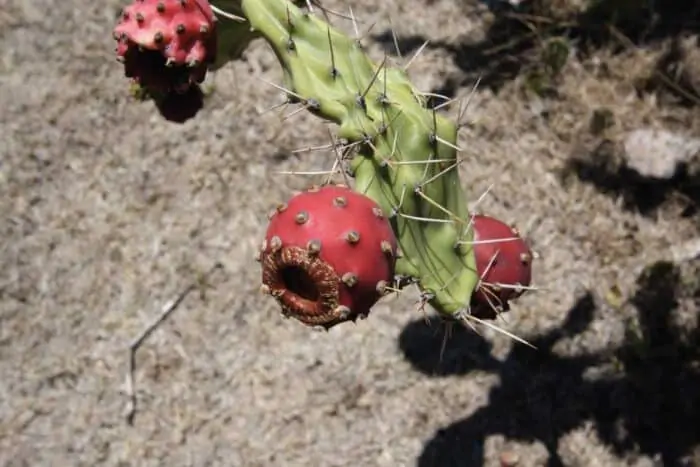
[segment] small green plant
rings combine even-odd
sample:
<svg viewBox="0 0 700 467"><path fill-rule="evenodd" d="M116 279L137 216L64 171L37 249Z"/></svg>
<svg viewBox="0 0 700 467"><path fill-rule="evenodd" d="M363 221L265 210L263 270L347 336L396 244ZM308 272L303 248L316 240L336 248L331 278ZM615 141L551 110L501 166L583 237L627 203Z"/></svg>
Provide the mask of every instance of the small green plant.
<svg viewBox="0 0 700 467"><path fill-rule="evenodd" d="M547 96L555 92L557 80L561 72L568 60L570 53L570 49L568 41L562 37L555 37L549 39L543 43L540 50L538 59L529 65L525 75L525 80L526 89L541 97Z"/></svg>

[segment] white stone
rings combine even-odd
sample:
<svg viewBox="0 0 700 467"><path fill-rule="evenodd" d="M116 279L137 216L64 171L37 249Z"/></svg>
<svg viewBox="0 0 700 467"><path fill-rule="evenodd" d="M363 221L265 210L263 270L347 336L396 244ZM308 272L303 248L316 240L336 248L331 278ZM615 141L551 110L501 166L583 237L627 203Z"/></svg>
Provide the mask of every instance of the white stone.
<svg viewBox="0 0 700 467"><path fill-rule="evenodd" d="M674 175L678 164L688 161L700 152L700 138L692 138L668 131L655 129L637 129L628 134L624 143L627 165L644 176L663 179L670 178Z"/></svg>

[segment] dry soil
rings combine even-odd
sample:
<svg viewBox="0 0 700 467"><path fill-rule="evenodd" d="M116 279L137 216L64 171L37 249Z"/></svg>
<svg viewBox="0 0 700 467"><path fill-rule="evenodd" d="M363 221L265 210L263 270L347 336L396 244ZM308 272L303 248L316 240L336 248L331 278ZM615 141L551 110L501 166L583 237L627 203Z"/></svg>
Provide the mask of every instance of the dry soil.
<svg viewBox="0 0 700 467"><path fill-rule="evenodd" d="M568 60L544 88L531 81L545 37L528 35L511 20L497 20L481 4L456 0L358 0L351 5L366 36L375 59L392 50L392 27L407 58L425 38L432 41L408 68L418 88L467 98L478 76L483 78L471 100L459 142L465 149L462 177L472 203L488 191L477 208L516 223L539 254L534 273L540 291L522 297L499 325L537 345L537 352L489 329L454 331L440 360L443 328L417 311L415 290L379 303L367 320L320 333L280 317L276 303L258 293L260 269L253 260L270 208L312 180L282 175L278 171L328 169L333 158L325 151L294 153L295 149L328 143L328 125L303 112L283 121L290 108L264 112L281 101L280 91L262 81L280 83L281 72L265 42L253 42L244 58L208 76L205 108L183 125L165 121L151 102L135 101L113 53L111 30L122 1L0 0L0 464L8 466L458 466L499 465L501 457L515 457L521 466L699 465L700 374L698 368L697 295L691 259L674 261L675 250L698 236L697 179L650 180L609 169L627 130L659 127L689 136L700 135L699 106L653 76L674 32L653 39L584 44L590 39L563 26L550 34L569 34ZM138 406L132 425L125 419L128 345L192 280L199 285L138 352L135 378ZM324 2L331 9L348 12L348 5L339 0ZM591 120L602 115L609 124L592 132ZM204 274L218 261L224 266L205 281ZM335 25L352 33L349 21L335 17ZM530 18L535 32L548 23Z"/></svg>

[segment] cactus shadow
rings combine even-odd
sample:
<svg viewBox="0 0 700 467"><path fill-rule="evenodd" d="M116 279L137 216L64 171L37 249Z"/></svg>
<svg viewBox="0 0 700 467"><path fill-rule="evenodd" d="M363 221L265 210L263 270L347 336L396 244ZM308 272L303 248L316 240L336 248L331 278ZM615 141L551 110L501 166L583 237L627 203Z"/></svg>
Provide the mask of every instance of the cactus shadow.
<svg viewBox="0 0 700 467"><path fill-rule="evenodd" d="M696 329L685 336L672 324L672 312L677 308L678 270L672 263L659 262L650 265L638 279L638 291L631 301L638 311L638 325L630 330L630 337L621 347L594 354L569 357L556 356L551 350L558 341L578 335L590 326L597 307L592 294L587 293L569 310L563 324L543 335L528 339L538 350L516 344L504 360L492 358L488 344L478 342L478 337L463 331L448 341L442 364L435 355L440 352L442 336L420 329L428 326L422 321L412 322L403 330L398 346L416 370L429 376L467 375L476 369L491 372L500 376L500 383L491 390L488 404L467 417L438 430L426 443L417 463L418 467L484 466L483 451L486 437L498 434L515 441L543 443L549 453L548 466L565 466L558 449L561 438L587 421L592 421L599 439L620 456L642 454L658 457L664 466L687 465L692 450L700 441L700 369L700 331Z"/></svg>
<svg viewBox="0 0 700 467"><path fill-rule="evenodd" d="M681 218L694 218L700 210L700 170L692 169L688 163L680 163L670 178L658 178L645 176L624 164L624 159L615 154L616 147L605 141L584 157L573 157L567 161L560 173L563 183L573 176L582 182L595 186L597 190L616 199L621 199L623 208L645 215L653 214L657 209L673 198L682 206Z"/></svg>
<svg viewBox="0 0 700 467"><path fill-rule="evenodd" d="M543 45L548 38L561 37L571 44L575 44L578 53L584 56L602 48L622 53L629 45L639 46L681 36L700 32L700 8L695 0L656 1L652 0L630 3L625 0L608 0L591 3L590 7L582 13L562 19L547 16L542 10L542 4L552 3L545 0L527 0L514 7L508 1L490 0L481 2L487 4L493 16L483 40L458 42L431 41L426 48L444 50L451 54L456 64L466 76L459 80L450 79L442 90L447 97L454 97L457 88L472 85L479 77L481 85L496 91L520 75L524 67L543 62ZM427 38L417 35L398 37L397 42L403 57L415 52ZM388 54L397 55L395 43L390 30L372 36ZM464 6L473 15L475 1L464 1ZM629 38L629 43L623 43L619 37Z"/></svg>
<svg viewBox="0 0 700 467"><path fill-rule="evenodd" d="M184 92L179 93L173 91L153 99L155 106L162 117L168 121L178 124L182 124L194 118L204 106L204 101L205 97L204 93L199 85L192 85Z"/></svg>

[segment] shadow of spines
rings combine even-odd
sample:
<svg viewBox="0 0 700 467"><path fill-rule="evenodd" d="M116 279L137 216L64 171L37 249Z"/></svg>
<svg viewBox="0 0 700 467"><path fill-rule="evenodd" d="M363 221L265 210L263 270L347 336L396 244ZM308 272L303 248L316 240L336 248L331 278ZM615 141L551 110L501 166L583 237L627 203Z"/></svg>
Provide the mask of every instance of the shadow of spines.
<svg viewBox="0 0 700 467"><path fill-rule="evenodd" d="M680 331L673 326L672 313L677 305L678 271L673 264L661 262L650 265L638 279L638 290L631 303L637 308L639 327L622 347L596 354L568 357L556 356L550 351L559 340L582 333L590 326L597 308L591 293L582 296L572 308L561 326L541 336L527 339L540 349L538 351L516 344L504 360L497 360L490 354L491 346L469 330L455 329L445 348L442 363L439 358L443 336L420 320L409 324L399 337L399 347L416 370L431 377L466 375L475 370L487 371L499 375L501 383L491 390L488 404L466 419L457 421L437 431L426 444L418 462L419 467L482 466L485 438L498 433L509 439L527 442L540 441L548 448L550 466L563 466L564 462L557 451L559 439L586 421L593 421L599 438L619 455L639 453L659 457L664 466L693 465L689 456L700 440L700 349L700 331L694 329L688 339L681 339ZM588 369L611 363L623 370L614 375L592 380L584 377Z"/></svg>
<svg viewBox="0 0 700 467"><path fill-rule="evenodd" d="M690 34L700 34L700 4L695 0L688 0L633 2L631 7L626 6L627 0L606 0L594 2L586 11L570 18L548 18L540 15L535 0L521 2L516 8L505 1L494 2L493 19L483 40L476 42L449 43L444 41L429 41L427 48L447 51L453 56L455 64L465 73L464 80L452 83L454 88L444 90L447 97L454 97L455 89L474 82L479 77L481 85L496 91L519 75L523 66L535 56L545 37L563 37L576 44L578 53L583 57L589 56L597 50L606 48L614 52L623 52L628 45L641 46ZM397 55L396 44L404 57L413 53L428 39L419 35L394 37L390 30L372 35L373 40L380 44L388 55ZM465 2L465 7L473 10L473 2ZM627 46L620 41L621 36L629 40Z"/></svg>

